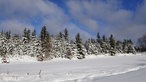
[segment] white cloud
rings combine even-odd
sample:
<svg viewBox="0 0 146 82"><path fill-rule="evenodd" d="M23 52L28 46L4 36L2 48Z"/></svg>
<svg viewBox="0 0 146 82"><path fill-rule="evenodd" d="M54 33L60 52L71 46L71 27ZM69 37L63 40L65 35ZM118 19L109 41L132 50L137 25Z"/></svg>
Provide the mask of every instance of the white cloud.
<svg viewBox="0 0 146 82"><path fill-rule="evenodd" d="M15 27L19 32L21 28L22 29L21 23L22 21L24 26L25 26L24 24L29 25L30 23L32 27L34 25L31 23L32 19L39 18L39 20L41 23L41 25L46 25L48 29L51 33L58 32L58 30L62 29L62 26L66 24L68 22L68 18L67 16L62 9L55 4L49 1L41 0L35 1L37 0L10 0L8 1L4 0L0 0L0 12L1 10L0 17L1 15L4 19L5 20L0 20L6 24L5 27L5 29L9 29L15 32L18 32L14 30L13 30L6 23L10 23L8 21L15 20L14 22L15 22L13 26L16 26L12 28L14 29ZM19 23L17 22L15 21L19 21ZM4 28L2 27L0 27L0 28Z"/></svg>
<svg viewBox="0 0 146 82"><path fill-rule="evenodd" d="M26 28L30 28L28 29L33 30L34 28L32 25L28 24L22 23L16 20L9 20L5 21L2 21L0 24L1 30L5 31L9 31L9 29L12 33L17 34L22 34L24 29Z"/></svg>
<svg viewBox="0 0 146 82"><path fill-rule="evenodd" d="M0 30L11 30L14 32L21 32L24 27L28 27L32 29L36 27L33 26L37 26L32 24L33 19L38 18L40 22L40 26L42 25L46 25L48 30L51 34L57 33L64 30L64 28L68 28L70 32L71 36L76 35L77 32L81 33L82 37L88 39L86 38L91 37L90 33L84 31L83 26L82 29L78 28L78 25L74 25L76 24L71 22L72 19L82 25L85 26L84 28L96 33L100 31L104 32L101 34L107 34L105 35L113 34L118 38L128 38L132 37L133 38L137 38L141 35L145 33L146 28L146 15L145 17L146 11L146 1L145 1L139 6L137 8L135 12L128 10L122 8L122 2L118 0L72 0L66 1L67 9L66 7L68 14L64 12L65 10L61 8L56 4L48 0L37 0L39 1L33 0L0 0L0 12L1 10L0 17Z"/></svg>
<svg viewBox="0 0 146 82"><path fill-rule="evenodd" d="M78 34L76 33L81 33L81 35L84 39L84 40L90 37L90 34L86 32L81 29L80 29L74 24L70 23L69 19L71 18L64 12L64 10L57 5L49 1L41 0L35 1L37 0L10 0L8 1L4 0L0 0L0 11L4 11L0 13L0 15L4 17L5 20L0 20L2 21L0 25L0 30L11 30L13 34L14 33L23 33L24 28L28 28L33 29L35 28L31 22L32 19L39 18L42 26L45 25L50 33L52 34L56 34L62 31L63 31L66 27L69 31L72 39L73 37L74 39L74 35ZM94 29L97 25L96 26L96 21L88 19L90 20L84 20L83 22L87 23L88 26L93 26Z"/></svg>
<svg viewBox="0 0 146 82"><path fill-rule="evenodd" d="M81 37L84 41L92 37L93 36L89 35L91 34L79 28L78 27L77 25L71 23L66 26L67 28L68 26L68 30L70 34L70 38L75 40L75 35L78 33L80 33Z"/></svg>
<svg viewBox="0 0 146 82"><path fill-rule="evenodd" d="M37 0L39 1L33 0L20 0L22 1L18 0L10 0L8 1L4 0L0 0L0 9L2 12L1 11L0 15L5 16L5 18L9 19L12 18L17 18L18 20L19 16L21 18L26 18L38 16L40 15L41 17L41 15L45 16L51 14L55 12L55 4L54 4L50 2L48 2L48 3L43 0Z"/></svg>
<svg viewBox="0 0 146 82"><path fill-rule="evenodd" d="M68 5L70 12L74 19L81 23L82 25L86 25L87 27L96 31L102 30L103 33L109 36L110 34L114 34L116 37L116 38L120 39L129 38L136 39L141 35L145 33L146 28L146 15L145 17L146 11L146 1L140 6L137 8L136 12L130 11L132 10L127 10L122 7L122 2L118 0L104 0L106 1L98 0L94 0L90 1L86 0L82 1L83 0L79 1L68 1L66 4ZM97 21L92 23L91 23L90 20L93 21ZM100 25L101 19L102 21L102 25ZM92 28L92 25L96 27ZM95 28L97 28L97 30L93 29ZM86 22L87 21L89 22ZM103 25L104 24L106 25Z"/></svg>
<svg viewBox="0 0 146 82"><path fill-rule="evenodd" d="M146 1L144 0L143 3L144 4L142 4L137 7L136 16L135 15L136 19L136 22L142 23L146 23L145 20L146 22L146 15L145 17L146 13Z"/></svg>

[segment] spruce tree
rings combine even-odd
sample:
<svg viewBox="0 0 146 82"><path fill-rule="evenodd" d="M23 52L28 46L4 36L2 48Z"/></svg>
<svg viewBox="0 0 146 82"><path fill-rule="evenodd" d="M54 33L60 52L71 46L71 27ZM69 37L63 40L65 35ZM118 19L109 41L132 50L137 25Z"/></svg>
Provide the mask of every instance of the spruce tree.
<svg viewBox="0 0 146 82"><path fill-rule="evenodd" d="M82 40L79 33L77 33L76 38L76 42L77 44L81 44L82 42Z"/></svg>
<svg viewBox="0 0 146 82"><path fill-rule="evenodd" d="M36 30L34 28L34 31L32 33L32 37L36 37Z"/></svg>
<svg viewBox="0 0 146 82"><path fill-rule="evenodd" d="M101 40L100 43L100 47L102 48L101 53L107 53L108 52L107 49L107 42L108 44L107 39L105 36L106 35L103 35Z"/></svg>
<svg viewBox="0 0 146 82"><path fill-rule="evenodd" d="M6 33L6 39L10 39L11 37L11 33L12 32L8 31Z"/></svg>
<svg viewBox="0 0 146 82"><path fill-rule="evenodd" d="M110 47L110 55L113 56L116 54L115 48L116 46L116 44L112 34L111 35L109 39Z"/></svg>
<svg viewBox="0 0 146 82"><path fill-rule="evenodd" d="M100 33L97 33L97 41L100 45L101 41Z"/></svg>
<svg viewBox="0 0 146 82"><path fill-rule="evenodd" d="M64 32L64 37L66 41L68 41L69 33L68 35L68 31L65 27Z"/></svg>
<svg viewBox="0 0 146 82"><path fill-rule="evenodd" d="M26 37L27 35L27 29L25 28L24 30L23 37Z"/></svg>
<svg viewBox="0 0 146 82"><path fill-rule="evenodd" d="M142 35L139 39L138 37L137 43L137 46L140 52L146 52L146 34Z"/></svg>
<svg viewBox="0 0 146 82"><path fill-rule="evenodd" d="M42 41L46 40L48 38L49 34L46 28L46 26L43 26L41 30L40 36L41 40Z"/></svg>
<svg viewBox="0 0 146 82"><path fill-rule="evenodd" d="M112 34L111 35L109 39L110 44L112 48L115 48L115 41Z"/></svg>
<svg viewBox="0 0 146 82"><path fill-rule="evenodd" d="M62 32L59 32L59 39L62 39L63 37L63 36Z"/></svg>
<svg viewBox="0 0 146 82"><path fill-rule="evenodd" d="M116 51L119 53L123 53L123 42L119 41L117 41L116 44Z"/></svg>
<svg viewBox="0 0 146 82"><path fill-rule="evenodd" d="M26 37L28 40L29 42L31 38L30 39L31 32L29 28L26 33Z"/></svg>
<svg viewBox="0 0 146 82"><path fill-rule="evenodd" d="M77 58L80 59L81 59L85 58L85 54L83 52L82 45L83 47L82 42L82 40L79 33L76 35L76 43L79 56L78 54Z"/></svg>
<svg viewBox="0 0 146 82"><path fill-rule="evenodd" d="M102 39L105 43L107 40L107 39L105 35L103 35Z"/></svg>
<svg viewBox="0 0 146 82"><path fill-rule="evenodd" d="M51 50L51 38L49 33L46 28L46 26L43 26L41 32L40 36L41 40L42 50L47 58L51 56L50 54Z"/></svg>
<svg viewBox="0 0 146 82"><path fill-rule="evenodd" d="M1 56L5 56L7 52L7 46L6 46L8 41L7 40L5 35L3 33L0 37L1 42L0 43L0 54Z"/></svg>
<svg viewBox="0 0 146 82"><path fill-rule="evenodd" d="M135 52L136 52L132 41L130 40L128 40L128 45L127 43L128 48L127 53L131 53L135 54Z"/></svg>
<svg viewBox="0 0 146 82"><path fill-rule="evenodd" d="M125 40L124 39L122 49L123 53L127 53L127 41Z"/></svg>
<svg viewBox="0 0 146 82"><path fill-rule="evenodd" d="M30 36L31 36L30 32L31 33L30 29L26 29L25 27L24 31L23 36L24 37L28 40L26 41L29 42L31 38Z"/></svg>
<svg viewBox="0 0 146 82"><path fill-rule="evenodd" d="M2 46L0 46L0 56L5 56L4 50Z"/></svg>

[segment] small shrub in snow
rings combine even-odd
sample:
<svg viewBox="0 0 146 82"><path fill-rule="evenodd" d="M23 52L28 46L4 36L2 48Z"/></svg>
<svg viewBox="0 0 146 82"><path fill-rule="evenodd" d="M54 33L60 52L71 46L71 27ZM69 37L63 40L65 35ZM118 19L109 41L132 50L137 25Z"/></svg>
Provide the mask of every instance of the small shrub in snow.
<svg viewBox="0 0 146 82"><path fill-rule="evenodd" d="M6 57L7 56L3 56L2 59L2 63L9 63L9 62Z"/></svg>

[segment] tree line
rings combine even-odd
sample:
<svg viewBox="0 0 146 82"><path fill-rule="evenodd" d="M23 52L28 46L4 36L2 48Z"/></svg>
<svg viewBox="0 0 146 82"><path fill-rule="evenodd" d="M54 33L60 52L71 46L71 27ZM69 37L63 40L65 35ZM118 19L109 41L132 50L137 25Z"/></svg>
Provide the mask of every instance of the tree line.
<svg viewBox="0 0 146 82"><path fill-rule="evenodd" d="M35 57L37 57L39 61L43 61L48 59L57 58L66 58L70 59L75 58L82 59L86 57L88 55L103 55L107 54L111 56L113 56L117 53L131 53L135 54L135 48L132 41L130 40L126 40L122 41L116 40L112 34L111 33L110 37L106 37L105 35L101 36L100 33L97 33L97 37L95 38L89 38L88 40L84 41L82 39L80 35L80 33L77 33L75 37L75 40L69 40L69 33L67 29L65 27L64 32L60 32L57 34L53 36L51 36L46 27L47 26L43 26L40 33L39 37L36 37L36 30L32 31L29 29L25 28L23 32L23 35L21 36L17 34L12 35L10 31L4 32L2 31L0 34L0 55L3 57L5 57L9 55L29 55Z"/></svg>
<svg viewBox="0 0 146 82"><path fill-rule="evenodd" d="M137 42L137 46L136 50L140 52L146 52L146 34L145 34L139 38Z"/></svg>

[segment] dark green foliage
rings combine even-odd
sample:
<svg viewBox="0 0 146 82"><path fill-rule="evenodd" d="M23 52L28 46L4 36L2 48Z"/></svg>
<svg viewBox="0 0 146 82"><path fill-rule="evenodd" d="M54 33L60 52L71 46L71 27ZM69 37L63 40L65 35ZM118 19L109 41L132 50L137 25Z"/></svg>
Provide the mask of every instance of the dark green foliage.
<svg viewBox="0 0 146 82"><path fill-rule="evenodd" d="M96 43L96 40L92 38L91 39L91 43Z"/></svg>
<svg viewBox="0 0 146 82"><path fill-rule="evenodd" d="M62 40L63 39L63 35L62 32L59 32L58 37L59 40Z"/></svg>
<svg viewBox="0 0 146 82"><path fill-rule="evenodd" d="M11 33L12 32L8 31L6 33L6 39L10 39L11 37Z"/></svg>
<svg viewBox="0 0 146 82"><path fill-rule="evenodd" d="M133 45L133 42L130 40L124 40L123 43L123 52L126 53L133 53L134 54L135 53L135 49Z"/></svg>
<svg viewBox="0 0 146 82"><path fill-rule="evenodd" d="M116 53L116 49L115 51L116 45L116 43L114 39L112 33L109 39L110 47L109 53L110 51L111 56L114 56Z"/></svg>
<svg viewBox="0 0 146 82"><path fill-rule="evenodd" d="M85 58L85 54L83 52L81 44L77 44L77 49L79 54L77 58L80 59L81 59Z"/></svg>
<svg viewBox="0 0 146 82"><path fill-rule="evenodd" d="M36 33L35 29L32 33L29 29L24 29L23 37L17 34L18 35L12 35L12 38L11 36L11 32L9 31L0 33L0 56L1 54L2 56L7 55L14 54L14 49L17 54L25 54L25 52L29 53L29 49L30 49L33 47L38 47L35 45L37 44L29 45L32 43L38 43L37 45L39 45L39 48L37 48L40 52L36 55L41 55L39 56L45 60L46 58L63 57L61 58L65 57L71 59L71 58L76 56L78 59L82 59L85 58L85 55L90 54L88 55L95 54L93 55L107 54L107 53L113 56L117 53L135 53L135 49L132 41L130 40L118 41L114 39L113 35L112 34L109 38L104 35L101 37L99 33L97 33L97 37L95 38L91 38L85 43L84 44L79 32L75 37L75 41L72 40L69 44L69 34L67 29L64 29L64 32L61 32L56 35L52 36L51 37L49 33L47 30L46 26L43 26L40 33L40 38L38 38L36 37ZM140 48L144 46L144 41L146 40L142 38L142 39L139 40L141 46ZM28 43L24 44L25 42L23 40L27 40ZM25 48L22 52L20 48L24 48ZM1 43L5 43L4 45L2 44ZM8 44L12 44L13 45L8 45ZM20 44L22 46L20 47L19 46ZM12 43L11 41L12 39ZM21 41L22 40L22 43ZM30 41L30 44L29 43ZM18 47L18 50L17 48Z"/></svg>
<svg viewBox="0 0 146 82"><path fill-rule="evenodd" d="M27 38L28 41L30 41L31 37L31 33L30 29L26 29L25 27L23 37Z"/></svg>
<svg viewBox="0 0 146 82"><path fill-rule="evenodd" d="M79 33L77 33L76 38L76 42L78 53L79 54L77 58L80 59L81 59L85 58L85 54L83 53L82 44L82 40Z"/></svg>
<svg viewBox="0 0 146 82"><path fill-rule="evenodd" d="M114 49L116 44L115 40L114 39L112 33L109 39L110 46Z"/></svg>
<svg viewBox="0 0 146 82"><path fill-rule="evenodd" d="M105 35L103 35L102 40L103 42L107 42L107 39Z"/></svg>
<svg viewBox="0 0 146 82"><path fill-rule="evenodd" d="M2 46L0 46L0 56L2 56L6 55L4 50Z"/></svg>
<svg viewBox="0 0 146 82"><path fill-rule="evenodd" d="M41 41L46 40L49 36L49 34L46 28L46 26L43 26L41 32L40 36L41 40Z"/></svg>
<svg viewBox="0 0 146 82"><path fill-rule="evenodd" d="M116 51L119 53L123 53L123 42L119 41L117 41L116 44Z"/></svg>
<svg viewBox="0 0 146 82"><path fill-rule="evenodd" d="M131 44L130 46L129 44L127 53L131 53L135 54L135 52Z"/></svg>
<svg viewBox="0 0 146 82"><path fill-rule="evenodd" d="M30 38L31 32L28 28L27 32L26 37L28 40L29 42Z"/></svg>
<svg viewBox="0 0 146 82"><path fill-rule="evenodd" d="M97 33L97 41L100 45L101 41L100 33Z"/></svg>
<svg viewBox="0 0 146 82"><path fill-rule="evenodd" d="M7 49L5 45L7 44L7 39L5 39L4 36L0 45L0 54L1 56L5 56L7 52Z"/></svg>
<svg viewBox="0 0 146 82"><path fill-rule="evenodd" d="M128 48L127 53L131 53L135 54L135 49L133 45L133 42L131 40L127 40L128 46Z"/></svg>
<svg viewBox="0 0 146 82"><path fill-rule="evenodd" d="M65 27L64 34L64 38L67 42L69 40L68 36L69 38L69 34L68 31Z"/></svg>
<svg viewBox="0 0 146 82"><path fill-rule="evenodd" d="M77 33L76 38L76 42L77 44L81 44L82 42L82 40L79 33Z"/></svg>
<svg viewBox="0 0 146 82"><path fill-rule="evenodd" d="M138 39L137 43L139 51L144 52L146 51L146 34L144 35Z"/></svg>
<svg viewBox="0 0 146 82"><path fill-rule="evenodd" d="M27 29L25 27L23 37L26 37L27 35Z"/></svg>
<svg viewBox="0 0 146 82"><path fill-rule="evenodd" d="M106 37L104 36L106 35L103 35L101 40L100 41L100 47L102 48L102 52L100 53L108 53L108 41Z"/></svg>
<svg viewBox="0 0 146 82"><path fill-rule="evenodd" d="M36 37L36 30L34 29L33 33L32 31L32 36L35 37Z"/></svg>
<svg viewBox="0 0 146 82"><path fill-rule="evenodd" d="M51 47L51 39L50 35L47 30L45 25L43 28L42 26L41 34L40 35L42 48L44 48L42 50L45 54L46 57L50 57Z"/></svg>

